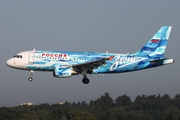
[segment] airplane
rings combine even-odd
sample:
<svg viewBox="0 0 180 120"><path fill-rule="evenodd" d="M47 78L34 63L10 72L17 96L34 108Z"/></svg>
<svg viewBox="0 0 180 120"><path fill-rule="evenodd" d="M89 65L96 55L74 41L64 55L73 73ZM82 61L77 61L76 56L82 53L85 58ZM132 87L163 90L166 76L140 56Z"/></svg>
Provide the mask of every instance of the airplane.
<svg viewBox="0 0 180 120"><path fill-rule="evenodd" d="M53 72L53 76L59 78L66 78L70 77L74 75L82 74L83 76L82 82L85 84L89 84L89 80L86 74L101 74L120 73L129 72L147 69L161 66L169 64L174 63L174 59L165 57L164 55L170 34L172 26L162 26L152 38L138 51L134 53L130 54L111 53L105 52L107 53L93 52L81 52L59 51L53 51L35 50L35 49L28 51L24 51L17 54L12 58L8 59L6 63L9 67L22 70L30 70L30 76L27 80L32 81L33 79L33 75L34 71L46 71Z"/></svg>

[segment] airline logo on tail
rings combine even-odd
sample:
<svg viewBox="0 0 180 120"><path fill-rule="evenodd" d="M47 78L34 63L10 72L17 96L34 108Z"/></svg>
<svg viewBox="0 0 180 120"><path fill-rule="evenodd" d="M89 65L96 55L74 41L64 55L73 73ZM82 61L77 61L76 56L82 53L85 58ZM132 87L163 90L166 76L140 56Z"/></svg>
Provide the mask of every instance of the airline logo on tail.
<svg viewBox="0 0 180 120"><path fill-rule="evenodd" d="M154 43L158 43L159 41L159 39L152 39L151 42Z"/></svg>

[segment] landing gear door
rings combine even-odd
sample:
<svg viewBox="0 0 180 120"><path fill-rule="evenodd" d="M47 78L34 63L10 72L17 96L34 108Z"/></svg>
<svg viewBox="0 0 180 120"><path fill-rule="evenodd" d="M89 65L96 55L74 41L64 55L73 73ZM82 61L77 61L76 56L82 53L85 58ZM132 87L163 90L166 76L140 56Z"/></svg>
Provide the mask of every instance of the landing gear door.
<svg viewBox="0 0 180 120"><path fill-rule="evenodd" d="M30 52L29 55L29 63L33 63L34 61L34 52Z"/></svg>

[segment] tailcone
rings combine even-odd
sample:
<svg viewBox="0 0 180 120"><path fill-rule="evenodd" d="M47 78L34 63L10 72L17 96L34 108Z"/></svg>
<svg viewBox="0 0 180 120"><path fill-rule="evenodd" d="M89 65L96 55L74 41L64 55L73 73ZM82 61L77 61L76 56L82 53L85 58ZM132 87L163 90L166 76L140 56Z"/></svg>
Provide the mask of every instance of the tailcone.
<svg viewBox="0 0 180 120"><path fill-rule="evenodd" d="M166 58L164 61L163 65L164 63L164 65L174 63L174 59L170 58Z"/></svg>

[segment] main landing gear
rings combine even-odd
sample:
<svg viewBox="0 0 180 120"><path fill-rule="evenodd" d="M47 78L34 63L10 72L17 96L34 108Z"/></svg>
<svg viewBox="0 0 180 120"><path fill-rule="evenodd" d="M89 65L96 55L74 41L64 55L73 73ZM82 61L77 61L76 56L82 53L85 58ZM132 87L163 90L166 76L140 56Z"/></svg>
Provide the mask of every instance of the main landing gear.
<svg viewBox="0 0 180 120"><path fill-rule="evenodd" d="M89 78L88 80L87 76L83 76L85 77L82 79L82 81L84 84L88 84L89 82Z"/></svg>
<svg viewBox="0 0 180 120"><path fill-rule="evenodd" d="M34 71L32 70L30 70L30 77L27 79L31 82L33 80L33 76L32 78Z"/></svg>
<svg viewBox="0 0 180 120"><path fill-rule="evenodd" d="M88 84L90 82L88 78L87 77L87 71L85 70L83 71L82 71L81 75L82 73L84 77L83 77L82 81L84 84Z"/></svg>

